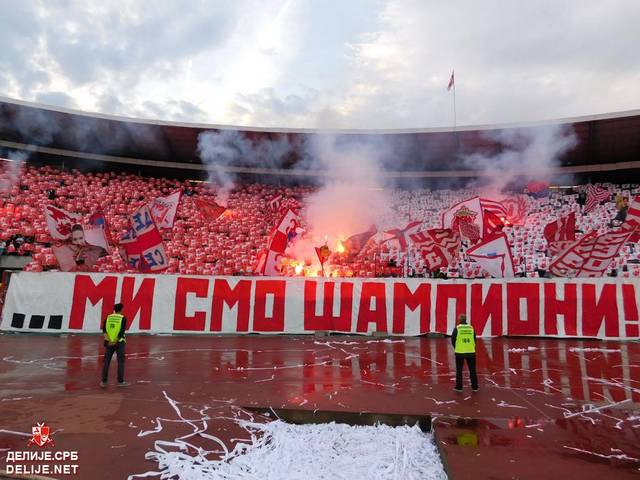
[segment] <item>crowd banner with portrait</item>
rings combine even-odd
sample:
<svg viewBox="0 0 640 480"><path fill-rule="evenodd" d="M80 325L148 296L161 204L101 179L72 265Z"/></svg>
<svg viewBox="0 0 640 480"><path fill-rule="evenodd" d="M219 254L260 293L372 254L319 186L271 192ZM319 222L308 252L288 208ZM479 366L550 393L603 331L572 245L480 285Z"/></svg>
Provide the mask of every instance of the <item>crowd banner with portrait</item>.
<svg viewBox="0 0 640 480"><path fill-rule="evenodd" d="M93 214L85 223L81 216L48 204L45 208L45 217L51 235L54 241L52 250L58 262L61 271L68 272L92 271L99 258L106 255L109 250L109 243L107 239L107 230L105 217L100 213Z"/></svg>

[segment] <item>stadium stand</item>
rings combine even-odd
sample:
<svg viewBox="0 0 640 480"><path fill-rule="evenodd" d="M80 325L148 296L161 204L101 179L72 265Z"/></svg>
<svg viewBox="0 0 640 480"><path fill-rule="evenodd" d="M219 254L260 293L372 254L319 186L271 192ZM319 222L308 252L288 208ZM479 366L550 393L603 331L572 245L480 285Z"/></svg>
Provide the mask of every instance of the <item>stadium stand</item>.
<svg viewBox="0 0 640 480"><path fill-rule="evenodd" d="M254 183L238 185L229 198L228 210L217 219L206 219L198 209L195 199L213 200L214 196L206 183L175 179L143 177L121 172L82 173L78 171L65 171L49 166L23 168L20 179L0 195L0 247L6 255L32 256L24 270L37 272L58 269L43 211L45 204L52 204L71 212L90 215L98 207L104 212L113 238L117 239L127 226L127 215L154 198L179 190L184 192L173 229L162 230L169 261L168 274L213 275L245 275L254 271L258 254L265 248L268 237L280 214L269 209L268 201L276 195L283 195L283 207L304 208L306 197L314 191L314 187L304 186L285 187ZM609 229L618 211L615 198L621 196L631 198L639 192L638 185L606 185L611 197L587 214L578 202L578 193L573 189L552 189L549 195L538 198L527 196L528 214L524 226L510 226L503 229L509 238L518 275L530 277L544 275L551 260L543 233L546 224L572 211L576 213L578 231L603 233ZM331 260L335 276L431 276L415 248L410 246L406 258L381 232L353 259L335 253ZM423 221L423 229L440 227L441 213L452 205L479 193L471 189L430 190L397 190L392 192L394 218L380 218L379 231L416 219ZM628 243L608 270L610 275L640 277L640 257L634 243ZM463 255L460 261L439 273L448 277L479 278L487 275L478 265ZM100 259L95 269L101 272L130 272L115 248L110 254ZM0 182L11 182L11 173L6 170L8 162L4 165ZM283 268L285 275L296 275L294 267L286 264Z"/></svg>

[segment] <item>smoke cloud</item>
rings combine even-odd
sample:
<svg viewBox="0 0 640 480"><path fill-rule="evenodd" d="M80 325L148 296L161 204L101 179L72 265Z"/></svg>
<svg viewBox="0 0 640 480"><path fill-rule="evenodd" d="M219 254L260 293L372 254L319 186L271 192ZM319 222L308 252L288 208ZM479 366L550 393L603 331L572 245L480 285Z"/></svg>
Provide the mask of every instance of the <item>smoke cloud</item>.
<svg viewBox="0 0 640 480"><path fill-rule="evenodd" d="M0 194L8 193L11 189L14 186L19 182L21 175L23 166L28 157L28 153L11 151L7 155L9 162L4 162L6 169L0 176Z"/></svg>
<svg viewBox="0 0 640 480"><path fill-rule="evenodd" d="M209 131L200 133L198 139L198 153L207 168L208 180L213 184L217 185L217 202L226 207L229 194L236 184L236 174L229 167L249 167L276 168L281 167L296 147L284 135L275 139L264 139L254 142L241 132L232 130L221 130L219 131Z"/></svg>
<svg viewBox="0 0 640 480"><path fill-rule="evenodd" d="M577 139L571 127L563 125L550 125L548 126L503 130L487 133L485 137L499 144L501 152L494 154L486 154L476 153L466 156L463 160L466 167L479 171L482 177L477 186L487 194L499 194L511 189L516 185L529 181L549 181L559 177L558 167L562 157L578 144Z"/></svg>

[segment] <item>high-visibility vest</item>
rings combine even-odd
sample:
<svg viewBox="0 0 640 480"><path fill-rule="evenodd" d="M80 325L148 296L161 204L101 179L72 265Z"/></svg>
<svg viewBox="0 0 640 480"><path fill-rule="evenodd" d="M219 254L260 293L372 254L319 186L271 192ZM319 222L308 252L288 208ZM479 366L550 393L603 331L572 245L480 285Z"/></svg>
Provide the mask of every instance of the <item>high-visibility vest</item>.
<svg viewBox="0 0 640 480"><path fill-rule="evenodd" d="M119 341L123 342L126 340L123 338L118 340L118 335L120 331L124 317L122 314L112 313L106 318L105 323L105 328L106 332L107 340L112 343Z"/></svg>
<svg viewBox="0 0 640 480"><path fill-rule="evenodd" d="M475 353L475 347L474 330L472 326L467 324L460 324L456 326L457 332L455 346L455 354L462 354Z"/></svg>

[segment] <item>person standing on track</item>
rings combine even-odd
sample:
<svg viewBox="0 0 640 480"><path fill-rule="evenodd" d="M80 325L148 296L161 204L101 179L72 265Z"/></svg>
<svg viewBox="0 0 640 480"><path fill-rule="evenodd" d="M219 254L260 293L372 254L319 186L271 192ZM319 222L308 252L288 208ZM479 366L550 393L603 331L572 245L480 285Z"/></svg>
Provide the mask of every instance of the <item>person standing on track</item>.
<svg viewBox="0 0 640 480"><path fill-rule="evenodd" d="M473 327L467 323L466 314L460 314L458 318L458 325L454 328L451 338L455 353L456 367L456 384L454 390L458 392L462 392L462 372L465 360L466 360L469 370L471 383L473 391L479 391L476 368L476 335Z"/></svg>
<svg viewBox="0 0 640 480"><path fill-rule="evenodd" d="M114 306L114 313L107 316L103 324L104 341L105 351L104 360L100 385L103 389L107 386L109 366L114 353L117 353L118 365L117 372L118 386L123 387L130 385L124 379L125 346L126 342L125 335L127 319L122 315L123 305L119 303Z"/></svg>

